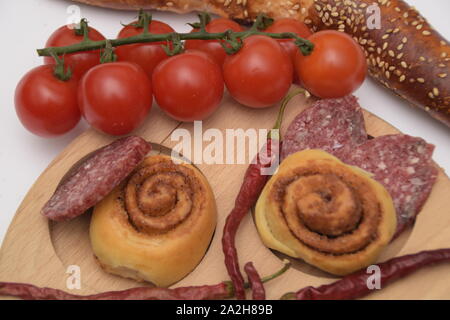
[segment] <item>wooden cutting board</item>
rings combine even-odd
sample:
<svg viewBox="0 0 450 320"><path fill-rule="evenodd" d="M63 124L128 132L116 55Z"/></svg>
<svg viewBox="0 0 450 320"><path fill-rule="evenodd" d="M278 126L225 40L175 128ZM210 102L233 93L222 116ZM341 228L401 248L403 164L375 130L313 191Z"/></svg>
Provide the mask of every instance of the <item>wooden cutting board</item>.
<svg viewBox="0 0 450 320"><path fill-rule="evenodd" d="M89 294L112 290L117 290L143 285L134 281L107 274L95 263L89 241L88 230L90 215L86 214L71 221L54 223L41 216L40 210L45 202L49 199L60 180L73 164L86 154L110 142L114 139L90 129L78 137L51 163L34 184L21 204L10 226L0 251L0 281L24 282L61 289L77 294ZM212 165L202 164L198 166L209 180L216 197L219 217L216 231L208 252L195 270L174 286L213 284L228 279L221 246L222 231L225 219L231 209L247 165ZM450 247L450 179L440 170L437 182L414 227L388 246L380 257L380 261L399 255L414 253L422 250ZM450 299L449 263L424 269L381 290L376 290L367 298L372 299ZM211 118L203 122L203 129L217 128L223 131L227 128L272 128L279 107L258 110L247 108L236 103L226 95L220 108ZM248 261L252 261L263 276L280 268L284 257L266 248L259 238L250 213L244 220L238 232L237 244L241 266ZM337 278L299 261L293 261L293 267L282 276L266 285L268 299L279 299L282 294L310 285L316 286L333 281ZM178 143L170 140L170 134L176 128L185 128L192 132L193 125L189 123L179 123L166 116L155 106L145 124L134 133L150 141L169 147ZM395 128L368 112L364 112L368 133L373 136L398 133ZM304 96L296 96L289 105L284 118L284 130L296 114L311 104ZM71 265L78 265L81 271L81 289L68 290L66 286L67 268Z"/></svg>

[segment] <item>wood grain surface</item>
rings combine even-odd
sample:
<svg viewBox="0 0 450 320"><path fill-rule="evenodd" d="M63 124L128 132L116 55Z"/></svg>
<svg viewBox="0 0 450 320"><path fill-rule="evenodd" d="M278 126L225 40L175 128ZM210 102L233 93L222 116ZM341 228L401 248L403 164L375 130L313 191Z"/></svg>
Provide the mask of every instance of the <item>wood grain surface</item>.
<svg viewBox="0 0 450 320"><path fill-rule="evenodd" d="M89 241L88 230L90 215L86 214L68 222L50 222L40 214L40 209L49 198L60 180L75 162L88 153L110 142L114 139L90 128L74 140L46 169L31 188L21 204L10 226L0 251L0 281L26 282L41 286L58 288L77 294L89 294L112 290L117 290L144 285L134 281L107 274L95 262ZM196 269L174 286L213 284L228 279L221 246L222 231L225 219L233 205L235 197L241 184L246 165L217 165L199 164L198 166L208 179L215 194L219 214L217 228L208 252ZM440 170L437 182L414 227L406 232L386 248L379 260L383 261L394 256L450 246L450 179ZM381 290L377 290L367 298L372 299L450 299L449 263L424 269ZM226 95L219 109L211 118L203 122L203 129L216 128L224 132L228 128L271 128L278 112L278 105L268 109L257 110L243 107ZM237 244L241 266L251 259L262 276L273 272L282 266L283 255L272 252L261 243L250 212L240 227L237 238ZM268 299L279 299L282 294L310 285L315 286L333 281L337 278L299 261L293 261L293 267L284 275L266 285ZM194 124L175 122L154 106L145 124L134 133L150 141L172 148L177 143L169 138L175 128L185 128L192 132ZM398 132L395 128L368 112L364 112L368 134L376 136ZM295 115L311 103L304 96L296 96L289 105L284 118L284 130ZM66 285L68 265L78 265L81 269L81 289L67 290Z"/></svg>

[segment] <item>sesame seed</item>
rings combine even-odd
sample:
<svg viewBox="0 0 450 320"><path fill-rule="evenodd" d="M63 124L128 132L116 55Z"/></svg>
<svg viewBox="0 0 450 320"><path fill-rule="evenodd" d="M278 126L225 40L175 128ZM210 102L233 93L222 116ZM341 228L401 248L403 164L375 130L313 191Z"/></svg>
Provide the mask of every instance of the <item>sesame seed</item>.
<svg viewBox="0 0 450 320"><path fill-rule="evenodd" d="M408 18L408 14L406 11L403 15L404 18Z"/></svg>
<svg viewBox="0 0 450 320"><path fill-rule="evenodd" d="M401 63L400 63L403 68L407 68L408 66L406 62L405 61L401 61Z"/></svg>
<svg viewBox="0 0 450 320"><path fill-rule="evenodd" d="M226 7L230 5L232 1L233 0L225 0L224 5Z"/></svg>
<svg viewBox="0 0 450 320"><path fill-rule="evenodd" d="M312 20L308 19L306 19L304 20L305 24L311 24L312 22Z"/></svg>
<svg viewBox="0 0 450 320"><path fill-rule="evenodd" d="M443 58L447 57L447 53L446 52L442 52L441 55L442 59Z"/></svg>
<svg viewBox="0 0 450 320"><path fill-rule="evenodd" d="M416 26L417 31L418 30L422 29L423 25L421 24L420 24Z"/></svg>
<svg viewBox="0 0 450 320"><path fill-rule="evenodd" d="M401 30L399 28L395 28L393 31L394 34L399 32Z"/></svg>
<svg viewBox="0 0 450 320"><path fill-rule="evenodd" d="M236 0L236 4L239 5L241 4L242 0Z"/></svg>
<svg viewBox="0 0 450 320"><path fill-rule="evenodd" d="M394 57L395 57L395 54L393 50L389 50L388 52L389 56Z"/></svg>
<svg viewBox="0 0 450 320"><path fill-rule="evenodd" d="M445 73L441 73L437 75L439 76L437 77L444 78L448 75Z"/></svg>
<svg viewBox="0 0 450 320"><path fill-rule="evenodd" d="M400 77L402 74L402 72L398 69L397 68L394 72L394 74Z"/></svg>
<svg viewBox="0 0 450 320"><path fill-rule="evenodd" d="M330 14L334 17L338 17L339 15L339 13L335 11Z"/></svg>
<svg viewBox="0 0 450 320"><path fill-rule="evenodd" d="M433 91L433 93L435 96L439 96L439 89L435 87L434 86L432 93Z"/></svg>
<svg viewBox="0 0 450 320"><path fill-rule="evenodd" d="M168 2L165 4L169 7L173 6L173 2Z"/></svg>
<svg viewBox="0 0 450 320"><path fill-rule="evenodd" d="M401 75L399 79L399 82L403 82L406 78L405 75Z"/></svg>
<svg viewBox="0 0 450 320"><path fill-rule="evenodd" d="M418 58L420 59L418 60L422 61L426 61L425 57L422 56Z"/></svg>
<svg viewBox="0 0 450 320"><path fill-rule="evenodd" d="M434 99L434 96L432 92L429 92L428 95L431 99Z"/></svg>
<svg viewBox="0 0 450 320"><path fill-rule="evenodd" d="M442 63L438 64L438 66L442 68L446 67L446 65Z"/></svg>
<svg viewBox="0 0 450 320"><path fill-rule="evenodd" d="M389 36L389 34L384 34L382 37L383 40L387 39Z"/></svg>
<svg viewBox="0 0 450 320"><path fill-rule="evenodd" d="M243 15L244 13L244 17L248 17L248 11L246 10L244 10Z"/></svg>
<svg viewBox="0 0 450 320"><path fill-rule="evenodd" d="M300 6L299 4L295 4L292 8L293 10L297 10L301 7Z"/></svg>
<svg viewBox="0 0 450 320"><path fill-rule="evenodd" d="M396 7L395 8L394 7L395 11L400 12L401 11L400 8Z"/></svg>
<svg viewBox="0 0 450 320"><path fill-rule="evenodd" d="M391 66L387 69L389 69L389 71L394 71L395 70L395 66Z"/></svg>
<svg viewBox="0 0 450 320"><path fill-rule="evenodd" d="M403 37L402 39L402 43L406 44L408 40L406 37Z"/></svg>
<svg viewBox="0 0 450 320"><path fill-rule="evenodd" d="M396 58L399 59L401 59L403 57L404 53L402 52L403 53L399 53Z"/></svg>
<svg viewBox="0 0 450 320"><path fill-rule="evenodd" d="M322 9L322 7L320 5L316 4L315 7L317 11L321 11Z"/></svg>
<svg viewBox="0 0 450 320"><path fill-rule="evenodd" d="M440 43L443 47L444 46L446 45L446 42L443 40L441 40Z"/></svg>
<svg viewBox="0 0 450 320"><path fill-rule="evenodd" d="M384 41L382 49L385 50L387 48L388 44L389 43L385 42Z"/></svg>
<svg viewBox="0 0 450 320"><path fill-rule="evenodd" d="M388 78L390 78L390 73L391 72L387 71L385 73L386 78L390 79Z"/></svg>
<svg viewBox="0 0 450 320"><path fill-rule="evenodd" d="M405 44L399 44L397 47L398 50L402 50L402 49L404 45Z"/></svg>
<svg viewBox="0 0 450 320"><path fill-rule="evenodd" d="M425 83L425 79L423 78L417 78L417 81L420 83Z"/></svg>
<svg viewBox="0 0 450 320"><path fill-rule="evenodd" d="M427 30L425 30L421 33L426 36L431 35L431 32Z"/></svg>

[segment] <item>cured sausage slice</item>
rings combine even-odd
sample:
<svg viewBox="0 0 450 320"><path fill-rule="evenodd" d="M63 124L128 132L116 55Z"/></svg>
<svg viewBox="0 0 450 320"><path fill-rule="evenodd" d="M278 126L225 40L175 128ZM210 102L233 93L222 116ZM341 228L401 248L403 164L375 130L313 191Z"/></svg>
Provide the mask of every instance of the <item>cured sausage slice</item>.
<svg viewBox="0 0 450 320"><path fill-rule="evenodd" d="M315 102L312 106L301 113L292 121L286 133L283 138L283 146L281 157L283 159L292 153L307 149L320 149L344 160L353 148L367 140L367 136L362 111L355 96L350 95L345 97L336 99L325 99Z"/></svg>
<svg viewBox="0 0 450 320"><path fill-rule="evenodd" d="M432 160L432 155L434 146L419 138L401 134L381 136L366 142L357 147L344 161L357 166L373 174L375 179L384 185L392 197L396 209L397 217L397 227L396 236L398 236L406 227L414 222L415 218L422 208L427 199L436 180L438 171Z"/></svg>
<svg viewBox="0 0 450 320"><path fill-rule="evenodd" d="M135 136L130 136L121 138L95 152L76 167L64 181L59 185L51 198L44 206L42 210L42 214L51 220L60 221L68 220L78 216L94 205L102 199L115 187L133 171L151 149L151 145L142 138Z"/></svg>

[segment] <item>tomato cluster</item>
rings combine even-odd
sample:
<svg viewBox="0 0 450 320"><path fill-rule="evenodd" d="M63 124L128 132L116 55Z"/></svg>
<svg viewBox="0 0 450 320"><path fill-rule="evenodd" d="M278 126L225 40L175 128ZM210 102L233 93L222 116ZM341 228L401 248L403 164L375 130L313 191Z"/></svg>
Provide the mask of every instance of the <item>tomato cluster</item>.
<svg viewBox="0 0 450 320"><path fill-rule="evenodd" d="M111 135L124 135L139 127L150 111L154 97L160 108L173 118L180 121L202 120L211 115L219 106L225 87L233 98L243 105L254 108L264 108L274 105L284 97L293 81L298 82L315 95L322 98L339 97L349 94L358 88L364 79L366 72L366 62L362 51L353 39L341 32L323 31L312 34L304 24L292 19L279 19L264 31L273 33L292 32L310 40L315 46L311 55L304 57L292 39L274 39L264 35L251 35L241 40L241 50L228 56L223 47L229 45L220 40L188 40L184 42L185 52L171 56L167 54L172 45L162 48L167 42L138 43L119 46L114 50L118 61L99 64L101 51L97 50L67 54L62 57L65 67L74 71L71 78L62 80L54 75L55 61L54 57L45 57L44 64L31 70L20 81L15 92L15 104L18 117L26 128L37 135L48 137L60 135L72 129L82 117L94 128ZM46 46L65 46L81 42L84 36L65 26L56 30L47 41ZM245 30L239 24L228 19L220 18L210 21L206 26L206 31L213 33L231 30L237 32ZM148 31L155 34L163 34L175 32L170 26L161 21L153 20L148 25ZM145 30L135 22L122 28L117 37L121 38L139 35ZM90 26L85 36L94 41L106 39L103 35ZM192 32L199 31L194 27Z"/></svg>

